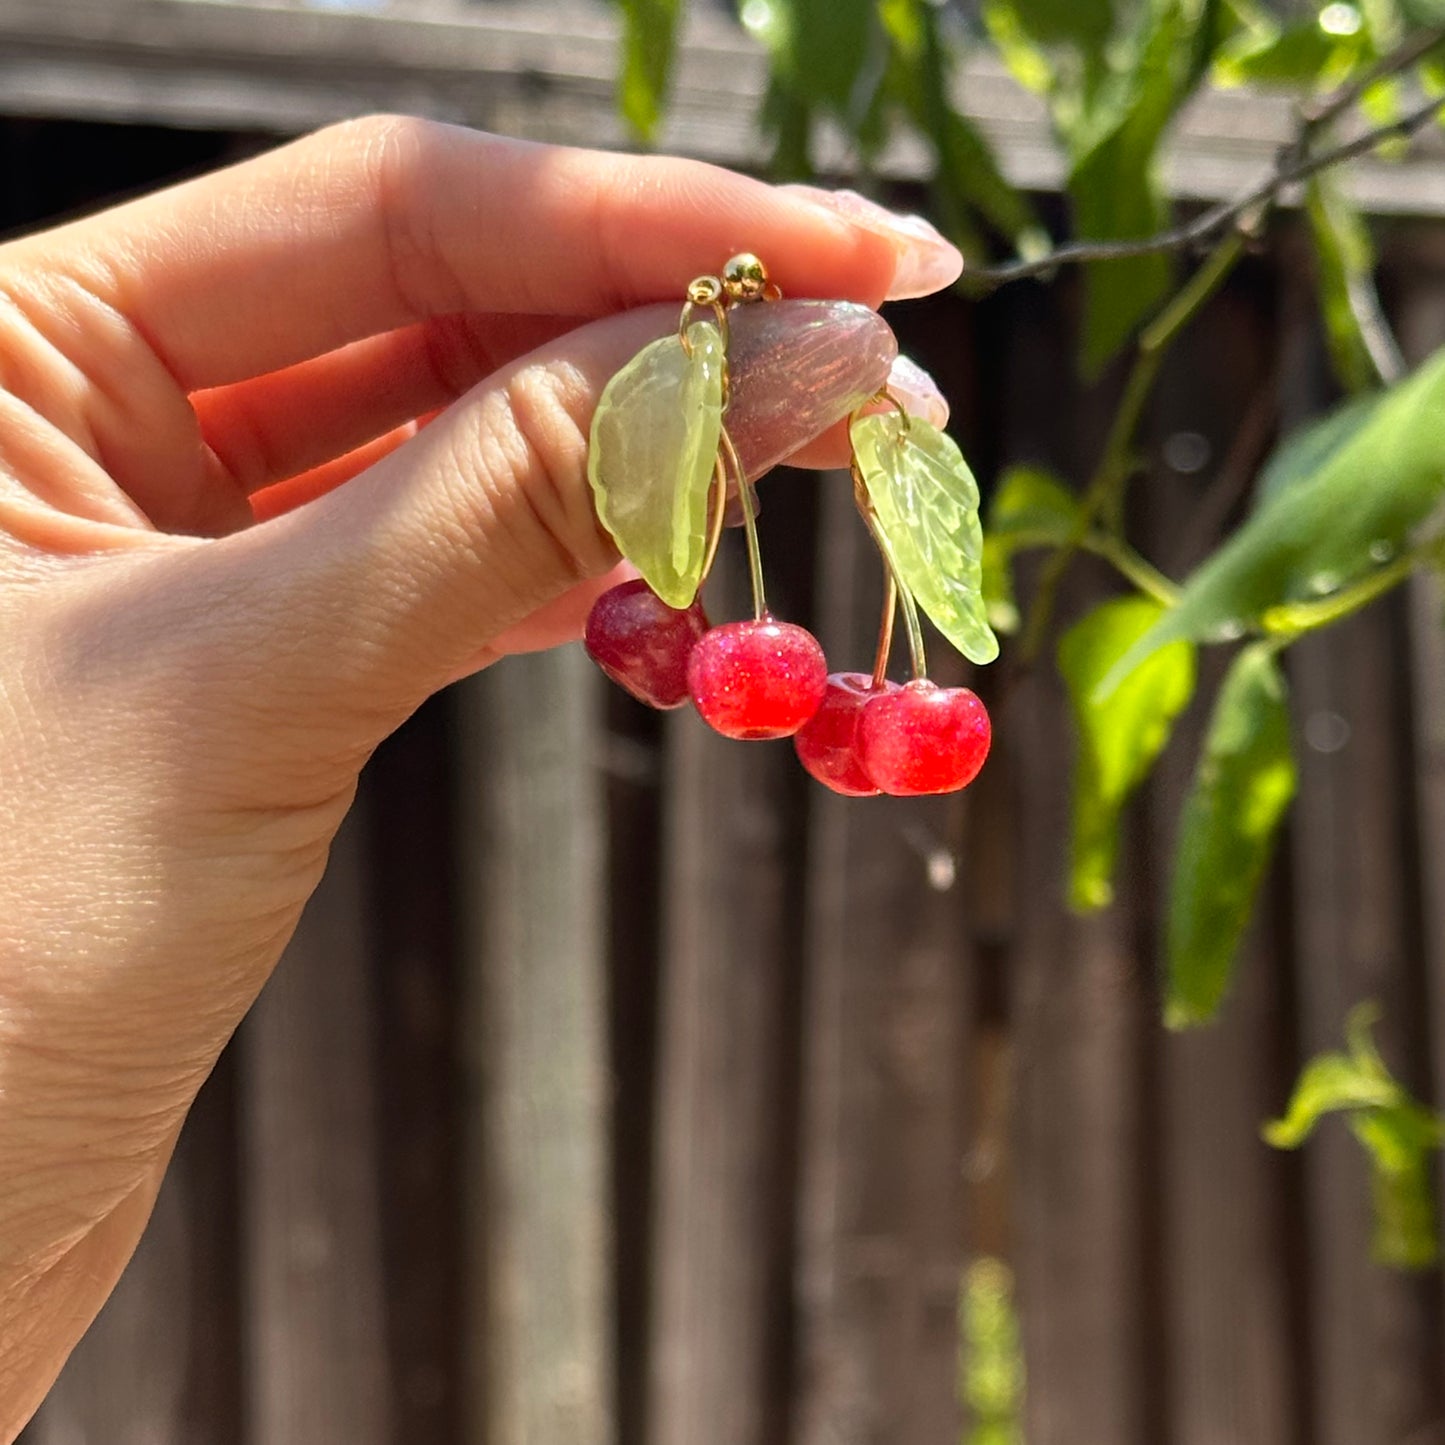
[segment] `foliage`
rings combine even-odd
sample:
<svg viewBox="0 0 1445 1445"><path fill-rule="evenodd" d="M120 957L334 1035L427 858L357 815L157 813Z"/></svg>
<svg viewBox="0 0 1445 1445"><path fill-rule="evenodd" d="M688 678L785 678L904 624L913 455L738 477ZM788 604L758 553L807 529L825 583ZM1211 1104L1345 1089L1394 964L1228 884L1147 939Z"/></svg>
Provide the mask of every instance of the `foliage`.
<svg viewBox="0 0 1445 1445"><path fill-rule="evenodd" d="M984 1256L971 1262L964 1275L959 1304L959 1394L971 1421L964 1445L1022 1445L1022 1403L1025 1380L1020 1328L1013 1297L1013 1274L1001 1260Z"/></svg>
<svg viewBox="0 0 1445 1445"><path fill-rule="evenodd" d="M1445 351L1407 368L1376 290L1373 228L1352 204L1345 166L1367 150L1389 159L1445 110L1445 3L1439 0L1330 0L1282 8L1254 0L983 0L955 7L926 0L741 0L740 17L770 57L770 88L764 111L779 174L809 175L823 130L849 142L862 183L891 137L906 132L931 152L934 213L971 259L960 286L975 295L1029 276L1049 280L1084 267L1076 353L1086 379L1108 370L1119 402L1093 469L1068 478L1006 460L999 476L981 478L988 502L981 556L972 522L944 529L957 558L931 588L921 573L910 586L931 596L977 659L992 652L990 629L1017 636L1005 658L1012 667L1039 667L1054 632L1077 735L1069 901L1084 910L1110 901L1120 819L1189 700L1202 647L1238 647L1218 692L1177 833L1165 929L1164 1012L1174 1027L1207 1022L1228 995L1240 942L1295 785L1286 679L1289 645L1302 634L1328 627L1445 555L1436 520L1445 502ZM1268 241L1274 207L1284 193L1300 195L1320 322L1344 401L1279 444L1258 473L1251 508L1180 585L1157 573L1126 535L1128 491L1142 471L1139 438L1162 360L1254 240ZM1160 160L1177 117L1203 86L1284 88L1296 99L1298 129L1266 174L1235 197L1191 215L1176 215L1159 184ZM961 102L963 65L985 48L1045 104L1064 167L1072 236L1054 243ZM1389 1103L1339 1103L1374 1159L1384 1258L1409 1262L1423 1255L1419 1156L1436 1127L1393 1094ZM638 43L669 44L676 18L666 0L621 0L629 18L623 104L645 135L662 103L667 64ZM1081 551L1113 564L1129 592L1076 620L1055 617L1062 579ZM1357 1030L1354 1051L1305 1076L1316 1099L1331 1076L1387 1086ZM1014 562L1028 550L1044 553L1027 596L1015 591ZM912 549L936 572L941 556L931 533Z"/></svg>
<svg viewBox="0 0 1445 1445"><path fill-rule="evenodd" d="M1368 1002L1354 1008L1347 1024L1347 1052L1322 1053L1305 1065L1284 1116L1264 1126L1264 1140L1277 1148L1292 1149L1304 1144L1327 1113L1342 1113L1370 1158L1376 1222L1373 1249L1377 1261L1399 1269L1429 1269L1439 1258L1431 1174L1432 1155L1445 1144L1445 1120L1416 1101L1388 1070L1373 1041L1372 1030L1379 1017L1378 1007Z"/></svg>
<svg viewBox="0 0 1445 1445"><path fill-rule="evenodd" d="M1238 653L1219 693L1191 791L1181 818L1167 922L1166 1022L1173 1028L1203 1022L1214 1016L1226 990L1239 944L1268 861L1274 833L1295 790L1296 774L1291 748L1285 684L1268 643L1257 643Z"/></svg>

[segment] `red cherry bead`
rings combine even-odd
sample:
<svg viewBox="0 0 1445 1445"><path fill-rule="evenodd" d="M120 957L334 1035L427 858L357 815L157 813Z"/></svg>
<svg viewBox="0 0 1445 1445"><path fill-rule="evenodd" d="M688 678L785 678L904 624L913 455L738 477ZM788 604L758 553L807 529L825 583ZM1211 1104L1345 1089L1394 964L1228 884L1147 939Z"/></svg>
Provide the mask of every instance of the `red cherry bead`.
<svg viewBox="0 0 1445 1445"><path fill-rule="evenodd" d="M865 706L858 728L859 750L862 766L882 792L901 796L952 792L964 787L977 775L989 751L992 730L985 707L973 692L965 688L944 689L925 679L918 679L889 694L874 697Z"/></svg>
<svg viewBox="0 0 1445 1445"><path fill-rule="evenodd" d="M695 646L688 661L688 688L699 713L711 727L728 737L740 739L780 738L796 733L816 712L826 690L827 664L821 645L805 628L768 617L724 624L710 630Z"/></svg>
<svg viewBox="0 0 1445 1445"><path fill-rule="evenodd" d="M602 594L593 605L585 625L584 646L606 674L640 701L660 709L674 709L687 701L687 660L694 646L708 629L708 621L700 600L683 610L671 608L640 578L621 583Z"/></svg>
<svg viewBox="0 0 1445 1445"><path fill-rule="evenodd" d="M864 708L873 699L899 690L899 684L886 681L875 689L871 675L851 672L829 675L823 703L813 717L795 736L795 749L802 765L812 777L832 790L845 796L876 796L880 790L863 768L859 757L857 731Z"/></svg>

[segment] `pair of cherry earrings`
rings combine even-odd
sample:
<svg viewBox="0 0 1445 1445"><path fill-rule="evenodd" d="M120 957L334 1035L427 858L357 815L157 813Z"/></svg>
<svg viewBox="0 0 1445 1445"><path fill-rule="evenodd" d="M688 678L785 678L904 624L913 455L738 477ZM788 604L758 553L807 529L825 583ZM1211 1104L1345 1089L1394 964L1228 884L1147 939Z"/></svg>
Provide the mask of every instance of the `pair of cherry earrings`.
<svg viewBox="0 0 1445 1445"><path fill-rule="evenodd" d="M884 392L854 411L849 422L855 500L885 563L886 597L873 672L829 674L822 646L806 628L774 619L767 608L752 494L724 420L729 400L729 309L779 299L760 260L747 253L689 284L676 335L651 343L610 379L590 428L589 475L600 520L641 577L611 589L596 601L584 629L587 650L609 676L641 701L666 710L691 700L704 721L729 738L794 738L798 757L812 777L845 796L955 792L973 780L986 758L991 736L987 712L972 690L940 687L927 679L919 609L973 662L990 662L999 652L981 599L981 533L976 482L953 441ZM711 627L698 595L718 550L729 493L736 489L746 539L754 617ZM912 680L900 686L886 677L896 617L902 610L912 665Z"/></svg>

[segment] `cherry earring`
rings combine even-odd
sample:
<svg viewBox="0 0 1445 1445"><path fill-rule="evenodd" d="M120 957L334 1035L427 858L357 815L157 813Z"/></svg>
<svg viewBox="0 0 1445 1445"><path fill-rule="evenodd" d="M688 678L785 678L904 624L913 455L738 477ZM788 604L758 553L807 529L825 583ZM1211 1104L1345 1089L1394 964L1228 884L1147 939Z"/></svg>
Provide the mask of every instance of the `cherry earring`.
<svg viewBox="0 0 1445 1445"><path fill-rule="evenodd" d="M610 590L594 605L586 626L585 645L607 674L643 701L662 707L679 706L689 695L703 718L718 731L735 739L791 736L811 718L823 696L827 668L821 647L806 629L775 620L768 612L751 490L724 420L730 397L728 367L729 307L779 299L759 258L746 254L731 258L720 276L700 276L689 285L675 335L650 344L608 381L590 429L589 474L600 519L642 579ZM717 553L729 489L735 485L742 512L754 606L754 618L710 628L696 595Z"/></svg>
<svg viewBox="0 0 1445 1445"><path fill-rule="evenodd" d="M985 616L981 594L982 537L976 483L955 442L923 419L913 416L886 390L873 399L890 408L880 413L859 408L850 420L855 500L885 563L885 604L873 674L843 673L830 676L819 712L794 740L798 756L809 773L834 791L851 796L955 792L973 780L985 761L991 741L991 724L982 702L968 688L942 688L929 680L919 613L920 606L949 641L974 662L985 663L997 656L998 644ZM903 611L913 676L904 686L886 679L896 612Z"/></svg>

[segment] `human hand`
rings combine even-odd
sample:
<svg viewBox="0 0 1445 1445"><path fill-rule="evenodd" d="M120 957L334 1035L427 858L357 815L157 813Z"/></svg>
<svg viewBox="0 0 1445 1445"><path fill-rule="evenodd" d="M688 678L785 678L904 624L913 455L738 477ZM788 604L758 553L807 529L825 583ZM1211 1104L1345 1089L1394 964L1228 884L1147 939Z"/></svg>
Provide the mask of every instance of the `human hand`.
<svg viewBox="0 0 1445 1445"><path fill-rule="evenodd" d="M786 294L877 302L946 285L958 269L952 248L866 209L850 220L809 198L686 161L634 159L532 146L413 121L382 119L345 124L249 163L0 250L0 1098L0 1440L13 1440L113 1285L139 1236L188 1105L294 929L369 752L434 689L508 651L571 639L617 558L595 522L584 474L587 425L600 386L644 342L672 327L685 283L741 248L763 254ZM877 321L840 308L823 335L841 390L863 396L881 383ZM759 414L740 383L734 424L753 469L809 443L798 405ZM803 369L775 349L750 378L754 396L796 397ZM815 465L844 461L836 431L803 453Z"/></svg>

